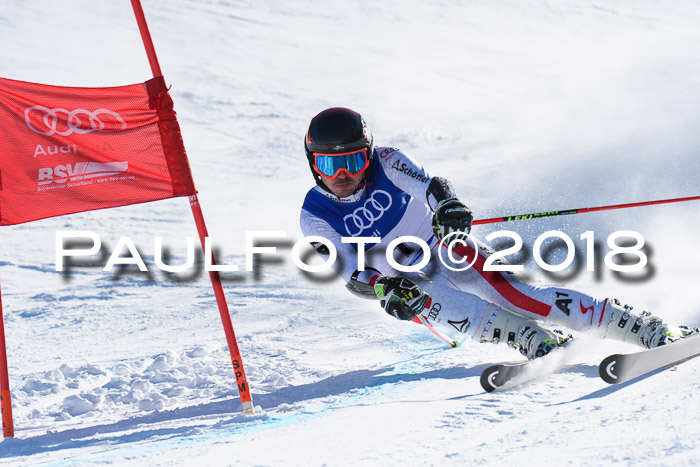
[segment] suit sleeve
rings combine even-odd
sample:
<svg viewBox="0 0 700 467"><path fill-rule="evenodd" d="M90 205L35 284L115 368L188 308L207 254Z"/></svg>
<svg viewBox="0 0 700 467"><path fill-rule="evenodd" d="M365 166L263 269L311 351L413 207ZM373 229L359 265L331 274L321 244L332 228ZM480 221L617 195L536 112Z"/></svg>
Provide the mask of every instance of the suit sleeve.
<svg viewBox="0 0 700 467"><path fill-rule="evenodd" d="M425 203L434 211L438 203L446 199L457 198L456 192L449 180L441 177L432 177L425 168L418 163L413 157L394 148L378 148L378 158L387 177L399 188L408 193L413 197Z"/></svg>
<svg viewBox="0 0 700 467"><path fill-rule="evenodd" d="M382 167L387 178L396 186L415 198L427 204L426 193L431 181L431 177L427 170L412 157L394 148L378 148L378 160Z"/></svg>

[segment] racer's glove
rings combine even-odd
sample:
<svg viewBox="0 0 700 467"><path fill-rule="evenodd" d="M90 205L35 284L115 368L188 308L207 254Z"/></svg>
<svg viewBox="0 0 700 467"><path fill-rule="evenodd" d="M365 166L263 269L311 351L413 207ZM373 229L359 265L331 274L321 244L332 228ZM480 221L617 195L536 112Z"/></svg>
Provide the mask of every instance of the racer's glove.
<svg viewBox="0 0 700 467"><path fill-rule="evenodd" d="M447 236L455 232L465 232L463 236L453 235L448 239L451 243L458 239L465 239L467 234L470 232L473 219L470 209L463 203L456 198L452 198L439 202L435 209L432 222L434 234L439 241L443 241Z"/></svg>
<svg viewBox="0 0 700 467"><path fill-rule="evenodd" d="M400 320L411 320L424 309L430 298L429 294L425 292L421 292L415 283L405 278L387 276L383 276L375 282L375 292L377 297L381 299L381 304L387 313Z"/></svg>

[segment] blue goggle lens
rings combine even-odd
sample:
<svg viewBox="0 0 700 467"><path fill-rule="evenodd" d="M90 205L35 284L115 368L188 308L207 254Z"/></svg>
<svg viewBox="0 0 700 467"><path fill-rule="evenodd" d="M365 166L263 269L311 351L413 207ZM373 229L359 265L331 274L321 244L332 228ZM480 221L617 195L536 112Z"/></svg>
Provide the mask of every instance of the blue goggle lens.
<svg viewBox="0 0 700 467"><path fill-rule="evenodd" d="M366 167L367 163L366 148L362 150L345 154L315 154L315 160L317 172L331 178L335 177L341 169L345 169L351 175L357 175L363 171Z"/></svg>

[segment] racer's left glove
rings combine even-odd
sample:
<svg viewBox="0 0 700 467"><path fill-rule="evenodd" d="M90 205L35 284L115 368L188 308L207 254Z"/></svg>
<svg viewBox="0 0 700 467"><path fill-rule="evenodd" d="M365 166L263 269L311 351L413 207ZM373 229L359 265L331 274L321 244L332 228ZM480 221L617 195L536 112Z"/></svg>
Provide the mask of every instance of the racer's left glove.
<svg viewBox="0 0 700 467"><path fill-rule="evenodd" d="M443 241L447 236L456 232L464 232L463 236L454 235L450 237L449 241L452 242L460 238L464 239L471 229L473 218L471 211L466 205L456 198L440 201L435 209L432 222L434 234L439 241Z"/></svg>

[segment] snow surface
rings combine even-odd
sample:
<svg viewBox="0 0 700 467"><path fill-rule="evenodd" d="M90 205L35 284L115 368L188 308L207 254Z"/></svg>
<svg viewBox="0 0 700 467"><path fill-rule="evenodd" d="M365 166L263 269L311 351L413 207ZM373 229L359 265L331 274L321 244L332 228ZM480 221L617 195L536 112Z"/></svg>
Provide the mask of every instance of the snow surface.
<svg viewBox="0 0 700 467"><path fill-rule="evenodd" d="M153 237L162 236L176 263L185 261L185 237L196 235L187 200L178 199L52 219L2 229L1 281L16 434L0 443L0 460L4 465L57 464L337 465L606 464L693 465L700 454L700 426L692 415L700 410L700 359L612 388L597 377L597 364L607 353L635 350L621 343L590 341L559 373L507 391L484 394L477 380L486 364L522 358L508 347L466 343L453 351L418 325L393 321L376 304L349 296L340 280L310 280L290 264L290 245L300 237L297 212L312 181L302 150L302 138L310 118L324 108L341 104L362 112L380 144L401 147L440 175L450 178L477 218L697 195L700 140L700 5L697 1L507 0L476 2L443 0L362 2L298 0L293 2L144 0L144 7L165 76L173 95L208 227L223 263L243 266L245 230L285 230L289 237L256 273L226 273L226 293L258 414L243 416L223 332L208 278L201 271L177 281L154 269L147 275L130 268L121 275L105 273L100 264L73 268L71 274L55 272L55 231L88 229L99 233L108 255L122 236L131 236L148 263L153 266ZM128 1L89 0L5 2L0 10L0 77L61 85L110 86L144 81L152 76ZM581 249L576 257L585 259L580 233L594 230L600 258L606 251L605 238L616 230L636 230L645 236L651 263L640 277L618 276L598 262L596 271L572 270L547 277L527 258L526 271L532 280L559 283L652 310L672 322L700 325L697 297L700 216L695 202L476 227L480 236L503 228L517 231L531 248L538 235L554 228L568 233Z"/></svg>

